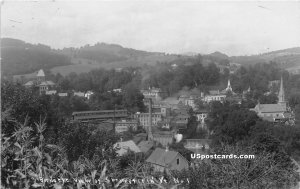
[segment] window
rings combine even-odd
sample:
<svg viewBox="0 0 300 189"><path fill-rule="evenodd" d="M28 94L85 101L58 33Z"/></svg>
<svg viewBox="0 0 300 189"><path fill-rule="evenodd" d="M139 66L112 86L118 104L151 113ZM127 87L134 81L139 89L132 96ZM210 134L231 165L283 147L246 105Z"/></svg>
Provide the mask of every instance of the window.
<svg viewBox="0 0 300 189"><path fill-rule="evenodd" d="M179 157L177 160L177 165L179 165Z"/></svg>

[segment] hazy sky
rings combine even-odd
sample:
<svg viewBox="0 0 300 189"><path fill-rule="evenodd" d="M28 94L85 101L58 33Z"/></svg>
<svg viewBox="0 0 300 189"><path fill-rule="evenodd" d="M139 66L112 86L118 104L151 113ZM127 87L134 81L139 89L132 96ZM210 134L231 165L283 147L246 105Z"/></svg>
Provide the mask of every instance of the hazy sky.
<svg viewBox="0 0 300 189"><path fill-rule="evenodd" d="M40 43L48 45L54 48L60 48L73 46L78 47L87 44L94 44L98 42L115 43L123 46L141 50L174 53L194 52L201 53L210 53L216 51L220 51L230 55L240 55L261 53L286 48L300 46L300 1L270 2L255 1L247 2L227 2L221 1L215 2L193 1L125 1L59 1L49 1L23 2L17 1L13 2L3 1L1 8L1 37L10 37L20 39L32 43Z"/></svg>

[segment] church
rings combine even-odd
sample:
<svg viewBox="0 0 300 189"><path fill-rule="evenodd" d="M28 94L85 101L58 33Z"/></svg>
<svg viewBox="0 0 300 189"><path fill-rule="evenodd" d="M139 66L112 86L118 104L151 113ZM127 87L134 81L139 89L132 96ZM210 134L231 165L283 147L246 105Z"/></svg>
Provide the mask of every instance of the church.
<svg viewBox="0 0 300 189"><path fill-rule="evenodd" d="M285 96L283 84L283 80L281 77L280 88L278 95L278 103L276 104L262 104L258 103L255 107L255 108L249 110L255 111L259 117L260 117L264 120L274 122L284 122L289 121L292 119L292 115L288 110L287 104L285 100Z"/></svg>

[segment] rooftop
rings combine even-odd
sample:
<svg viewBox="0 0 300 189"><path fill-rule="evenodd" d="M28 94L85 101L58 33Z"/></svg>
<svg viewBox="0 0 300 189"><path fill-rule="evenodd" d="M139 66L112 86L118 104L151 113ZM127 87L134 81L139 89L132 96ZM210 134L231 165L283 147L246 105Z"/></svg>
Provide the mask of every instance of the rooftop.
<svg viewBox="0 0 300 189"><path fill-rule="evenodd" d="M128 152L128 150L137 153L141 152L141 151L137 145L131 140L123 142L117 142L114 146L114 148L119 148L119 150L115 151L120 155L122 155Z"/></svg>
<svg viewBox="0 0 300 189"><path fill-rule="evenodd" d="M34 82L32 81L27 81L29 82L25 83L25 86L30 86L34 85Z"/></svg>
<svg viewBox="0 0 300 189"><path fill-rule="evenodd" d="M37 74L37 77L45 77L45 74L43 70L41 69L40 69Z"/></svg>
<svg viewBox="0 0 300 189"><path fill-rule="evenodd" d="M138 146L142 152L146 153L147 152L154 146L154 142L152 141L146 141L145 140L141 141L138 145Z"/></svg>
<svg viewBox="0 0 300 189"><path fill-rule="evenodd" d="M256 109L264 113L265 112L285 112L286 110L287 109L283 106L279 104L257 104L255 108Z"/></svg>
<svg viewBox="0 0 300 189"><path fill-rule="evenodd" d="M72 115L84 113L102 113L100 112L113 113L114 111L117 112L121 112L126 111L127 113L127 110L101 110L97 111L87 111L73 112Z"/></svg>
<svg viewBox="0 0 300 189"><path fill-rule="evenodd" d="M156 148L148 158L146 161L147 162L159 165L165 167L169 167L171 162L172 162L179 153L175 151L169 151L171 150L166 151L165 149L157 148Z"/></svg>
<svg viewBox="0 0 300 189"><path fill-rule="evenodd" d="M43 81L43 83L42 81L40 85L46 85L44 86L51 85L55 85L54 82L50 81Z"/></svg>

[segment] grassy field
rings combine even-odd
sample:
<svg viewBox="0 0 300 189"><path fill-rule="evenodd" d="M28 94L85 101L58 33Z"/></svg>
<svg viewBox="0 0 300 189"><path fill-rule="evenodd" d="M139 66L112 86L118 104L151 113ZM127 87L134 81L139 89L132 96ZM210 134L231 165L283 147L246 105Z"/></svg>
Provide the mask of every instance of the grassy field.
<svg viewBox="0 0 300 189"><path fill-rule="evenodd" d="M73 65L61 66L55 67L50 70L54 74L59 73L64 76L74 72L78 74L88 72L94 69L104 68L105 69L111 69L128 67L133 66L133 67L145 65L144 64L150 65L154 65L158 62L169 62L174 60L178 57L175 55L152 55L143 57L136 58L132 58L125 61L112 62L108 63L98 63L98 62L85 59L72 59L72 61Z"/></svg>

